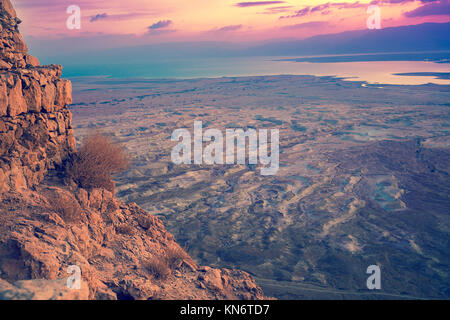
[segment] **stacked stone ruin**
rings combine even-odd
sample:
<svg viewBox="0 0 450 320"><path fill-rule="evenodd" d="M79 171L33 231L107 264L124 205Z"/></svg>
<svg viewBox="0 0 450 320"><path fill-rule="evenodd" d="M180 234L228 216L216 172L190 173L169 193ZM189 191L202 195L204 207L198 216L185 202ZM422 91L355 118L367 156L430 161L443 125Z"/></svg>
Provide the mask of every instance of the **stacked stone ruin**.
<svg viewBox="0 0 450 320"><path fill-rule="evenodd" d="M38 59L27 53L28 49L19 31L18 27L21 22L9 0L0 0L0 197L5 192L17 190L24 188L31 188L42 182L47 171L58 167L75 147L75 141L71 124L71 114L68 107L72 100L72 90L70 81L61 79L62 67L57 65L40 66Z"/></svg>

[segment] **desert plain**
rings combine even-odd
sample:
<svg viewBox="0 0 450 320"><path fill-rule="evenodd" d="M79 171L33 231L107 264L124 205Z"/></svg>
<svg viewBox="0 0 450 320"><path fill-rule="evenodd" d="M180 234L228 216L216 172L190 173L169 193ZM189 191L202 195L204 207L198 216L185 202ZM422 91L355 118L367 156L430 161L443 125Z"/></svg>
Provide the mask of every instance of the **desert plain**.
<svg viewBox="0 0 450 320"><path fill-rule="evenodd" d="M113 79L99 77L73 78L74 100L72 106L74 132L79 144L92 130L99 130L122 144L133 159L130 168L116 177L116 195L126 202L134 202L152 214L160 217L179 243L201 264L245 270L254 276L267 295L283 299L305 299L450 298L450 191L449 86L431 84L414 86L373 84L330 77L284 76L238 77L181 80ZM202 121L203 127L224 131L228 128L278 129L280 133L280 168L274 176L262 176L257 165L175 165L171 160L171 150L177 143L170 140L173 130L181 128L193 129L194 121ZM372 264L381 268L382 290L368 290L366 270Z"/></svg>

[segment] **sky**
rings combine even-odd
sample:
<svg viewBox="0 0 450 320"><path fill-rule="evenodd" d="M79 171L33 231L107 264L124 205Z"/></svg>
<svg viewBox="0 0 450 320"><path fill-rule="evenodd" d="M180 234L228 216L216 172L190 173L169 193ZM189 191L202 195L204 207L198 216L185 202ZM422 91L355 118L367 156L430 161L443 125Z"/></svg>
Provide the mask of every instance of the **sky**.
<svg viewBox="0 0 450 320"><path fill-rule="evenodd" d="M366 28L366 21L369 15L366 11L369 5L378 5L381 10L381 28L432 22L450 22L450 0L372 0L368 1L324 0L250 1L222 0L11 0L23 22L20 29L26 39L41 40L80 38L95 39L100 42L113 39L137 44L148 43L158 43L182 41L222 41L243 42L262 41L278 39L301 39L320 34L336 33L351 30L358 30ZM81 10L81 29L70 30L65 26L69 15L66 11L70 5L78 5Z"/></svg>

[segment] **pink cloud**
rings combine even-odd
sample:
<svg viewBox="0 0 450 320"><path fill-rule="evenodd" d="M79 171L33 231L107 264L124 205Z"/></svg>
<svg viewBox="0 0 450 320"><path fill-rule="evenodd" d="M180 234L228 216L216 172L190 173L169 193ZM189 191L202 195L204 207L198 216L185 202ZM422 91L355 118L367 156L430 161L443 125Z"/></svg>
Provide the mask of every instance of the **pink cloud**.
<svg viewBox="0 0 450 320"><path fill-rule="evenodd" d="M254 2L242 2L235 4L235 6L240 7L245 7L262 6L271 5L275 4L279 4L286 3L283 1L258 1Z"/></svg>
<svg viewBox="0 0 450 320"><path fill-rule="evenodd" d="M432 3L428 3L411 11L406 12L404 15L409 18L414 17L421 17L437 15L450 15L450 2L447 0L443 0L438 2L433 1Z"/></svg>

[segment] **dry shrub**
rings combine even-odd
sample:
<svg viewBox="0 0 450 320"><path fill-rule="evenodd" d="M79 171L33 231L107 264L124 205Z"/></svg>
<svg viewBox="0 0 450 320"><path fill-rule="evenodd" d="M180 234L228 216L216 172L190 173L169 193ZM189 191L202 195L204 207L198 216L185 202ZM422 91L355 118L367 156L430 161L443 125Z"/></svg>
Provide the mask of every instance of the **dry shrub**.
<svg viewBox="0 0 450 320"><path fill-rule="evenodd" d="M123 223L116 227L117 232L121 234L130 235L134 235L134 228L127 224Z"/></svg>
<svg viewBox="0 0 450 320"><path fill-rule="evenodd" d="M176 247L171 247L166 250L166 259L167 263L171 269L178 268L184 260L186 260L188 257L187 253L180 247L178 246L174 246Z"/></svg>
<svg viewBox="0 0 450 320"><path fill-rule="evenodd" d="M50 204L50 208L58 213L61 218L66 222L81 222L83 215L83 211L78 201L74 198L68 195L57 192L46 195Z"/></svg>
<svg viewBox="0 0 450 320"><path fill-rule="evenodd" d="M87 188L102 188L114 192L114 184L111 175L123 171L128 167L129 161L128 155L121 146L111 141L111 139L97 132L87 136L79 150L73 156L66 168L66 173L68 177L77 183L80 187Z"/></svg>
<svg viewBox="0 0 450 320"><path fill-rule="evenodd" d="M165 255L162 257L154 257L151 259L145 261L142 265L143 268L146 269L153 278L159 280L166 280L171 274L173 269L177 268L181 265L182 261L188 258L187 254L182 248L178 246L174 246L166 249Z"/></svg>
<svg viewBox="0 0 450 320"><path fill-rule="evenodd" d="M143 266L153 277L154 278L158 280L166 280L171 273L171 270L166 260L167 259L161 259L153 258L151 259L146 261L143 265Z"/></svg>

